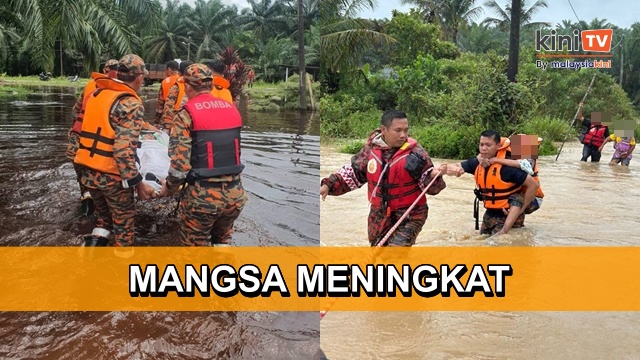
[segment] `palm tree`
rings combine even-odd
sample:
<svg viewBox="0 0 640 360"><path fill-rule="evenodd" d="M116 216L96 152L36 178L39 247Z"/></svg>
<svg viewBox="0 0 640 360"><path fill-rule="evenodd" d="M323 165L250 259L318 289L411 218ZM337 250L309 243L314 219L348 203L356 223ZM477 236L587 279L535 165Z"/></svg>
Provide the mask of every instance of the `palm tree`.
<svg viewBox="0 0 640 360"><path fill-rule="evenodd" d="M131 52L142 40L134 33L142 28L127 22L127 17L136 14L139 19L144 17L150 21L159 18L157 0L120 0L116 1L98 0L10 0L10 7L24 19L24 40L21 48L29 53L32 63L38 67L52 71L56 51L55 46L59 44L59 50L62 57L64 47L84 54L85 67L96 69L99 64L102 50L108 47L115 50L116 56Z"/></svg>
<svg viewBox="0 0 640 360"><path fill-rule="evenodd" d="M491 50L495 50L499 53L507 52L503 45L508 43L508 41L505 37L505 33L499 31L495 28L487 25L481 25L476 23L472 23L461 28L460 35L460 41L459 45L462 50L474 53L485 53Z"/></svg>
<svg viewBox="0 0 640 360"><path fill-rule="evenodd" d="M12 11L7 5L0 5L0 70L8 56L8 50L10 45L19 42L19 36L17 32L21 27L22 22L19 16Z"/></svg>
<svg viewBox="0 0 640 360"><path fill-rule="evenodd" d="M358 60L363 53L377 46L385 46L396 41L393 38L385 34L368 29L363 22L355 18L362 10L375 7L372 0L321 0L320 5L320 17L321 21L320 32L321 65L328 74L352 70L357 64Z"/></svg>
<svg viewBox="0 0 640 360"><path fill-rule="evenodd" d="M457 44L458 40L458 33L461 26L477 18L483 11L482 6L474 6L476 0L400 0L404 4L415 4L422 16L426 21L440 24L445 32L449 35L452 42Z"/></svg>
<svg viewBox="0 0 640 360"><path fill-rule="evenodd" d="M243 9L242 14L238 17L238 21L242 26L242 30L250 30L254 31L260 40L264 43L269 39L281 35L289 35L284 33L288 30L288 20L293 20L285 15L288 9L283 2L279 0L274 1L270 0L246 0L250 6L250 9Z"/></svg>
<svg viewBox="0 0 640 360"><path fill-rule="evenodd" d="M172 59L178 58L182 52L187 52L183 44L188 42L188 33L185 25L183 19L191 17L191 9L188 5L180 6L179 0L172 1L167 1L167 7L163 13L164 18L159 27L152 35L149 35L144 38L145 46L145 54L144 59L148 62L164 63Z"/></svg>
<svg viewBox="0 0 640 360"><path fill-rule="evenodd" d="M196 0L195 9L190 18L185 19L185 24L189 30L189 34L193 39L193 43L198 44L195 59L210 58L216 57L228 44L230 37L229 33L233 26L233 22L237 12L237 8L225 6L220 0L210 0L206 2L203 0Z"/></svg>
<svg viewBox="0 0 640 360"><path fill-rule="evenodd" d="M490 17L484 20L482 24L494 25L499 29L506 32L510 31L511 21L511 5L507 3L504 9L501 8L495 0L488 0L483 4L497 14L497 18ZM534 14L542 8L546 8L548 6L546 0L537 0L532 6L527 9L525 0L521 0L522 7L521 5L520 29L527 29L537 28L543 26L550 26L551 24L547 22L532 22L531 20Z"/></svg>

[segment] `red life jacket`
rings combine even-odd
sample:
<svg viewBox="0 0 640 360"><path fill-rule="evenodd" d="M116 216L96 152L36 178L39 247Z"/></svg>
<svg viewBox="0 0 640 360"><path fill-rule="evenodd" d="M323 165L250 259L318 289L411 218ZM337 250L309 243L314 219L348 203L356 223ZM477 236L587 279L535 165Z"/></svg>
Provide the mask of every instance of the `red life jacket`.
<svg viewBox="0 0 640 360"><path fill-rule="evenodd" d="M382 149L376 148L371 150L368 162L367 169L368 195L372 205L379 208L386 208L390 211L403 208L408 207L416 200L421 193L419 185L419 180L414 179L405 169L406 158L417 144L416 140L409 138L407 142L400 148L396 152L387 164L382 161ZM417 203L418 206L423 205L427 202L424 196Z"/></svg>
<svg viewBox="0 0 640 360"><path fill-rule="evenodd" d="M244 167L240 160L241 151L240 147L242 119L236 107L226 101L215 98L208 92L196 96L188 101L184 107L188 112L192 120L191 132L192 140L191 161L192 169L189 175L190 179L203 179L225 175L233 175L240 174Z"/></svg>
<svg viewBox="0 0 640 360"><path fill-rule="evenodd" d="M596 147L600 147L603 143L605 139L605 132L607 128L606 126L598 125L591 125L590 129L585 135L582 143L588 145L592 145Z"/></svg>

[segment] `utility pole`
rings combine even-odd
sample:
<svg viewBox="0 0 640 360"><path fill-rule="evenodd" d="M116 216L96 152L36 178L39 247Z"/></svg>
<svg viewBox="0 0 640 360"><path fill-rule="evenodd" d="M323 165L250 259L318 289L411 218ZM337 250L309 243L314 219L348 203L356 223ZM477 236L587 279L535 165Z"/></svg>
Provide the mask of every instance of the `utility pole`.
<svg viewBox="0 0 640 360"><path fill-rule="evenodd" d="M300 104L299 106L301 111L306 111L307 106L306 101L306 84L305 59L304 36L304 17L303 4L302 0L297 0L298 16L298 41L299 63L300 82L299 85L299 96Z"/></svg>
<svg viewBox="0 0 640 360"><path fill-rule="evenodd" d="M620 44L621 46L621 53L620 72L620 85L622 88L623 80L623 68L624 50L624 38L625 36L623 34L622 39Z"/></svg>
<svg viewBox="0 0 640 360"><path fill-rule="evenodd" d="M521 0L512 0L511 13L510 23L511 21L510 35L509 62L507 76L510 82L516 82L516 78L518 71L519 42L520 19L521 13Z"/></svg>

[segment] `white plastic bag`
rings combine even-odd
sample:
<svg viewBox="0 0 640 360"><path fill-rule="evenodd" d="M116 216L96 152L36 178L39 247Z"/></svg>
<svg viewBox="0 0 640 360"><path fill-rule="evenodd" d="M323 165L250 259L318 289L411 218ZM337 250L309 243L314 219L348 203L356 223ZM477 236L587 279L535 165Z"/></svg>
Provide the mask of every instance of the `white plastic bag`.
<svg viewBox="0 0 640 360"><path fill-rule="evenodd" d="M141 144L137 151L137 155L139 159L139 170L145 182L153 187L157 191L161 190L161 185L155 181L147 179L147 174L153 174L159 180L163 180L167 177L170 164L170 160L168 153L169 136L163 132L159 132L151 133L141 133L139 140Z"/></svg>

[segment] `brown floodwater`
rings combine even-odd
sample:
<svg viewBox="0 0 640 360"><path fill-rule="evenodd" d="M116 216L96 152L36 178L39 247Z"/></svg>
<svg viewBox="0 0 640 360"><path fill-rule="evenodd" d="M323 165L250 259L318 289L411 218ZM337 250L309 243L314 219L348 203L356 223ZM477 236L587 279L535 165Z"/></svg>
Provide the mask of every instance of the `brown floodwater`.
<svg viewBox="0 0 640 360"><path fill-rule="evenodd" d="M319 319L316 312L34 312L2 312L0 316L0 359L217 359L221 358L260 359L289 359L312 358L319 350ZM35 87L27 98L0 97L0 246L78 246L82 235L91 232L94 220L78 213L79 191L72 166L65 158L66 133L71 124L70 111L75 101L75 88ZM237 222L233 241L236 246L317 246L319 242L319 211L317 189L319 170L319 118L314 114L301 115L297 113L256 114L244 112L242 159L246 166L243 176L243 184L249 195L249 201ZM137 244L143 246L178 246L177 221L172 216L174 201L165 199L137 203L136 228ZM146 118L151 119L155 110L155 91L144 90Z"/></svg>
<svg viewBox="0 0 640 360"><path fill-rule="evenodd" d="M329 359L640 359L640 313L630 312L330 312L321 322L321 346ZM541 180L545 195L541 209L526 218L524 228L511 230L509 234L498 237L492 244L474 231L473 206L474 176L446 177L447 188L437 195L429 197L429 217L415 246L639 246L637 237L640 214L636 207L640 200L640 173L638 159L633 159L629 168L611 166L607 164L613 153L610 145L606 146L600 163L580 163L582 144L566 143L557 163L554 156L541 157L539 165ZM368 246L366 227L368 210L365 187L339 197L328 197L320 206L321 228L321 245L326 246ZM339 153L335 147L323 146L321 150L321 176L327 176L349 161L350 155ZM455 163L451 160L433 159L437 165L442 162Z"/></svg>

